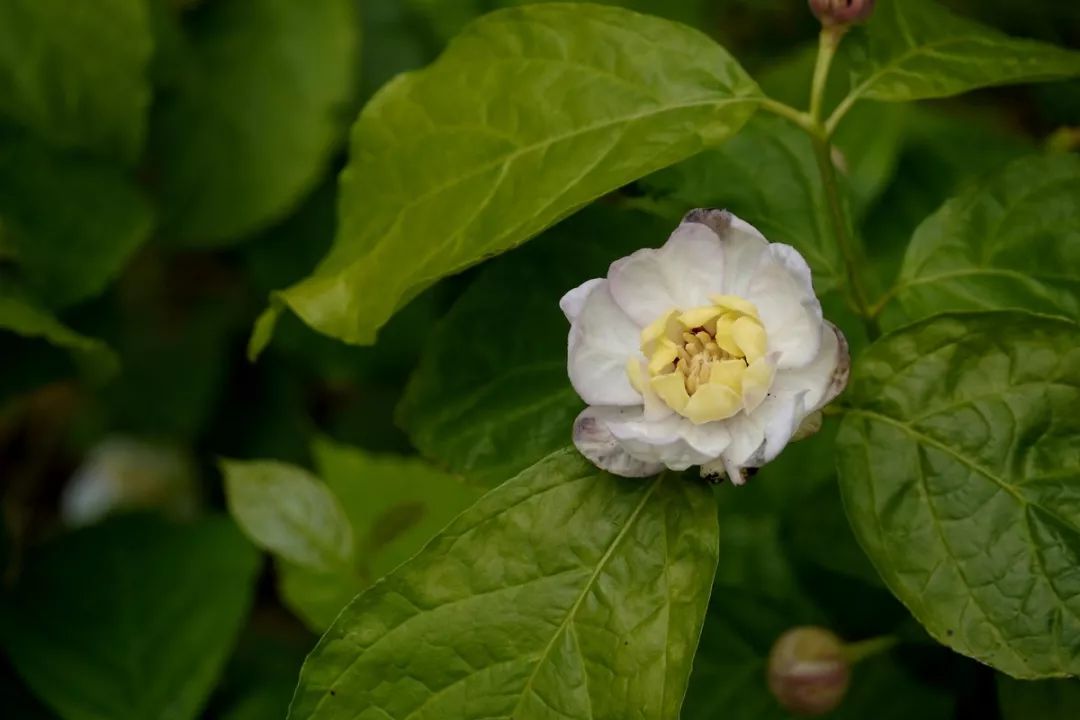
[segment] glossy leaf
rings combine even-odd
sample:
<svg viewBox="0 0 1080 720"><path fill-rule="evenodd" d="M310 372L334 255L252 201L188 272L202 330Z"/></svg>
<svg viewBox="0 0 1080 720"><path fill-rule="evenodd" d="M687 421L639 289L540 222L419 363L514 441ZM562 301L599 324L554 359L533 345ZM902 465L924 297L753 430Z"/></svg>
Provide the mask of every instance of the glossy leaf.
<svg viewBox="0 0 1080 720"><path fill-rule="evenodd" d="M149 236L152 226L152 212L147 200L125 173L105 162L68 156L53 152L26 137L0 134L0 216L5 243L27 286L52 307L63 307L98 294L123 268L134 252Z"/></svg>
<svg viewBox="0 0 1080 720"><path fill-rule="evenodd" d="M599 472L572 451L554 454L487 495L459 517L422 552L358 598L341 615L306 661L290 712L291 720L370 717L467 718L513 717L520 720L558 716L606 718L677 718L716 563L716 513L708 488L668 475L646 480L619 479Z"/></svg>
<svg viewBox="0 0 1080 720"><path fill-rule="evenodd" d="M951 200L918 227L907 251L896 289L907 315L915 319L946 311L1015 308L1080 318L1080 180L1080 158L1072 155L1030 156L1013 163Z"/></svg>
<svg viewBox="0 0 1080 720"><path fill-rule="evenodd" d="M1080 53L1036 41L1012 38L998 31L954 14L933 0L894 0L878 3L870 22L855 30L845 42L844 53L851 62L851 89L844 103L862 99L898 102L951 96L988 86L1067 79L1080 76Z"/></svg>
<svg viewBox="0 0 1080 720"><path fill-rule="evenodd" d="M52 145L84 149L134 162L142 147L150 98L149 65L153 46L146 0L95 0L74 12L68 0L6 0L0 6L0 116L6 116Z"/></svg>
<svg viewBox="0 0 1080 720"><path fill-rule="evenodd" d="M675 225L643 214L594 206L567 220L527 246L488 264L431 334L396 414L415 445L432 460L483 484L495 485L556 450L569 446L573 420L584 406L569 384L566 368L566 341L568 325L557 303L564 293L588 279L606 274L609 263L642 247L659 247Z"/></svg>
<svg viewBox="0 0 1080 720"><path fill-rule="evenodd" d="M396 309L434 281L519 244L604 193L724 140L741 127L757 104L758 88L723 48L685 26L615 8L561 3L529 6L492 13L470 25L432 66L392 81L370 101L353 128L350 164L342 176L339 227L335 246L310 278L278 294L273 307L261 321L252 348L256 351L268 340L274 318L284 303L316 329L351 343L367 344Z"/></svg>
<svg viewBox="0 0 1080 720"><path fill-rule="evenodd" d="M260 546L293 563L320 570L342 570L351 566L353 558L353 541L352 528L339 502L324 484L301 468L275 461L223 461L222 466L229 511L248 535Z"/></svg>
<svg viewBox="0 0 1080 720"><path fill-rule="evenodd" d="M1015 680L1000 674L997 678L998 697L1003 720L1073 720L1080 716L1080 680L1073 678L1062 680L1048 680L1035 682Z"/></svg>
<svg viewBox="0 0 1080 720"><path fill-rule="evenodd" d="M4 599L0 620L1 639L17 670L39 697L65 720L111 720L115 718L168 718L192 720L199 715L247 614L259 557L230 522L217 518L186 526L171 526L153 518L123 518L61 538L26 561L24 574L13 592Z"/></svg>
<svg viewBox="0 0 1080 720"><path fill-rule="evenodd" d="M344 135L356 85L358 30L353 0L217 0L200 11L180 60L183 69L177 82L165 93L153 127L154 145L160 157L160 186L164 232L177 243L217 245L245 236L283 217L315 186Z"/></svg>
<svg viewBox="0 0 1080 720"><path fill-rule="evenodd" d="M312 448L319 474L340 501L355 531L355 553L360 574L369 583L383 576L414 555L455 517L478 499L482 493L481 489L463 484L459 478L439 470L417 458L376 454L325 439L317 439Z"/></svg>
<svg viewBox="0 0 1080 720"><path fill-rule="evenodd" d="M704 152L680 164L649 177L643 183L650 194L668 204L666 215L676 221L688 210L699 207L724 207L755 226L772 242L791 244L805 257L814 273L814 285L819 294L837 286L843 276L843 265L828 220L824 197L810 141L804 132L779 118L761 115L753 119L740 134L717 149Z"/></svg>
<svg viewBox="0 0 1080 720"><path fill-rule="evenodd" d="M1072 322L1017 312L941 315L884 337L861 356L845 398L850 405L836 443L845 507L860 542L888 586L938 641L1015 677L1034 678L1077 673L1080 668L1080 458L1075 440L1080 430L1080 419L1075 412L1080 396L1080 328Z"/></svg>

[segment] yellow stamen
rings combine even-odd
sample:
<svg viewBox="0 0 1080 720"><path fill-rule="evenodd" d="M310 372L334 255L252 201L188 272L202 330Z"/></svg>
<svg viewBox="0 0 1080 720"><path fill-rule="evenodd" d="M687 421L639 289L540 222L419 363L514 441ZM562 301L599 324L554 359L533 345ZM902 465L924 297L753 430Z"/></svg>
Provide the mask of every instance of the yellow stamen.
<svg viewBox="0 0 1080 720"><path fill-rule="evenodd" d="M775 369L765 357L769 342L755 306L744 298L730 295L711 296L714 305L665 312L641 332L641 349L647 361L635 358L628 362L626 371L631 385L644 396L659 400L676 412L698 424L726 419L743 410L750 413L763 401L773 380Z"/></svg>

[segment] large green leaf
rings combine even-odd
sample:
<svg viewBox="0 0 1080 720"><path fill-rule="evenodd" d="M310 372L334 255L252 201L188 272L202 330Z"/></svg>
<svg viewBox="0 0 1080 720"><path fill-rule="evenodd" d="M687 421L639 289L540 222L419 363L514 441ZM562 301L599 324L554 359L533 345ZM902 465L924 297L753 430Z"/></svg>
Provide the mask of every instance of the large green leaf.
<svg viewBox="0 0 1080 720"><path fill-rule="evenodd" d="M552 0L405 0L405 5L412 9L427 22L440 38L449 39L460 32L468 23L484 13L496 9L548 2ZM705 19L705 10L709 0L595 0L596 4L617 6L699 27Z"/></svg>
<svg viewBox="0 0 1080 720"><path fill-rule="evenodd" d="M455 517L480 497L481 490L464 484L456 477L435 468L418 458L374 454L326 439L317 439L312 448L319 473L340 500L356 534L355 556L360 574L369 583L383 576L414 555Z"/></svg>
<svg viewBox="0 0 1080 720"><path fill-rule="evenodd" d="M569 382L566 370L567 323L558 305L561 295L589 278L606 275L609 263L642 247L661 245L674 225L641 213L621 211L598 205L568 219L529 245L488 264L431 334L399 408L397 417L415 445L432 460L483 484L496 485L548 454L569 445L573 420L583 406Z"/></svg>
<svg viewBox="0 0 1080 720"><path fill-rule="evenodd" d="M221 465L230 513L253 541L285 560L318 570L347 572L353 561L353 540L352 527L338 500L324 484L301 468L275 461L223 461Z"/></svg>
<svg viewBox="0 0 1080 720"><path fill-rule="evenodd" d="M1066 680L1049 680L1036 682L1015 680L1000 674L997 678L998 696L1003 720L1074 720L1080 716L1080 680L1074 678Z"/></svg>
<svg viewBox="0 0 1080 720"><path fill-rule="evenodd" d="M178 242L203 245L218 244L244 236L284 216L314 187L343 136L356 86L358 31L354 0L216 0L200 10L191 26L188 45L176 83L165 95L154 118L153 141L158 156L164 232Z"/></svg>
<svg viewBox="0 0 1080 720"><path fill-rule="evenodd" d="M762 115L753 119L740 134L717 149L708 151L645 179L644 184L650 194L666 202L666 215L676 221L689 209L701 207L724 207L757 227L770 241L790 244L802 253L814 272L814 287L820 294L837 286L843 277L842 259L828 221L824 195L810 141L806 134L783 119Z"/></svg>
<svg viewBox="0 0 1080 720"><path fill-rule="evenodd" d="M1016 312L941 315L884 337L861 356L846 396L850 405L838 438L838 460L845 505L858 538L888 586L937 640L1015 677L1031 678L1080 673L1080 451L1075 440L1080 432L1080 326L1068 321Z"/></svg>
<svg viewBox="0 0 1080 720"><path fill-rule="evenodd" d="M306 661L289 716L294 720L309 718L472 718L511 717L677 718L716 563L716 509L707 487L668 475L646 480L625 480L601 473L571 451L555 454L490 493L464 513L417 556L362 595L345 610Z"/></svg>
<svg viewBox="0 0 1080 720"><path fill-rule="evenodd" d="M153 222L149 204L133 182L121 170L103 162L57 154L24 136L0 134L0 216L5 243L29 288L52 307L61 307L97 294L124 266L138 246L148 238Z"/></svg>
<svg viewBox="0 0 1080 720"><path fill-rule="evenodd" d="M83 148L134 162L142 147L151 92L148 74L152 43L146 0L96 0L73 9L70 0L5 0L0 6L0 114L37 133L43 140L58 146Z"/></svg>
<svg viewBox="0 0 1080 720"><path fill-rule="evenodd" d="M395 310L432 282L516 245L604 193L725 139L740 128L756 107L758 88L726 51L701 34L684 26L618 9L584 4L544 4L495 12L471 24L430 68L391 81L365 108L353 129L350 164L342 176L339 230L334 247L310 278L278 294L256 331L252 349L259 350L269 338L274 318L284 303L316 329L352 343L368 343Z"/></svg>
<svg viewBox="0 0 1080 720"><path fill-rule="evenodd" d="M1030 156L1013 163L951 200L918 227L907 251L896 290L908 316L917 319L945 311L1018 308L1080 318L1080 158L1073 155Z"/></svg>
<svg viewBox="0 0 1080 720"><path fill-rule="evenodd" d="M186 526L172 526L151 518L129 517L65 536L26 560L25 572L0 611L0 635L15 667L37 694L65 720L114 720L118 718L148 718L193 719L198 715L219 674L247 612L259 557L230 522L217 518Z"/></svg>
<svg viewBox="0 0 1080 720"><path fill-rule="evenodd" d="M1080 76L1080 53L1031 40L1011 38L997 31L953 14L933 0L892 0L879 3L869 23L853 31L844 42L844 53L851 62L851 91L841 105L848 106L857 100L906 101L951 96L987 86L1055 80Z"/></svg>

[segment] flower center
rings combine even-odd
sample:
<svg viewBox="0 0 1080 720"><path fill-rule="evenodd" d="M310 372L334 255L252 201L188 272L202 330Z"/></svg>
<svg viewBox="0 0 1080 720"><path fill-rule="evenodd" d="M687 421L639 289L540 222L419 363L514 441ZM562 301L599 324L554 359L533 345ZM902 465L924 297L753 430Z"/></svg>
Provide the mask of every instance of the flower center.
<svg viewBox="0 0 1080 720"><path fill-rule="evenodd" d="M646 398L655 395L673 410L697 424L729 418L745 408L749 413L760 404L773 380L775 369L766 357L767 337L754 304L738 296L720 295L711 297L713 304L682 311L671 309L641 332L641 350L646 359L633 358L628 362L627 371L631 384Z"/></svg>

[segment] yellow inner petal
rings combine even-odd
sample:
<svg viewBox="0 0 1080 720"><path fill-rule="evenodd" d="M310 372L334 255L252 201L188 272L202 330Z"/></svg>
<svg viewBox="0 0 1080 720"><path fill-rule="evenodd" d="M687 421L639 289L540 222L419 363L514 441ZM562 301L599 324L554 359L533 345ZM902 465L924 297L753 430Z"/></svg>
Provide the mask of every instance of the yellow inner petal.
<svg viewBox="0 0 1080 720"><path fill-rule="evenodd" d="M728 419L743 410L751 412L763 401L773 380L775 369L766 358L768 339L756 307L749 300L733 295L717 295L709 297L713 304L681 310L668 310L642 331L640 345L644 361L638 356L628 361L626 370L631 386L654 403L660 402L697 424Z"/></svg>

